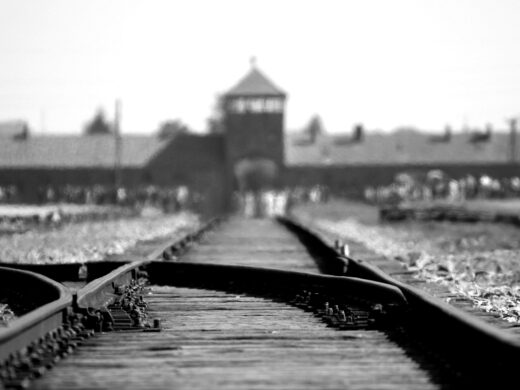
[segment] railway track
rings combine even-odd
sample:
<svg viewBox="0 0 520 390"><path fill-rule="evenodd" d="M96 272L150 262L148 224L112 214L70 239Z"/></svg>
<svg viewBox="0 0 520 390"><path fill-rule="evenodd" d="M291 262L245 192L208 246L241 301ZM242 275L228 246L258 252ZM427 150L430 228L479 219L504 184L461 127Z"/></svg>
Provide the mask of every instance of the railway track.
<svg viewBox="0 0 520 390"><path fill-rule="evenodd" d="M43 329L44 320L34 323L44 330L36 334L14 326L10 328L24 343L5 353L0 373L4 388L29 387L39 389L122 388L386 388L459 388L463 386L500 385L512 380L520 348L515 340L392 279L369 265L342 255L323 238L292 221L246 220L232 218L215 228L215 222L185 240L154 249L143 261L91 263L86 269L71 264L37 269L49 277L70 286L62 291L69 300L53 309L61 320ZM0 330L0 348L5 351L8 337ZM55 365L54 369L42 376L43 372Z"/></svg>

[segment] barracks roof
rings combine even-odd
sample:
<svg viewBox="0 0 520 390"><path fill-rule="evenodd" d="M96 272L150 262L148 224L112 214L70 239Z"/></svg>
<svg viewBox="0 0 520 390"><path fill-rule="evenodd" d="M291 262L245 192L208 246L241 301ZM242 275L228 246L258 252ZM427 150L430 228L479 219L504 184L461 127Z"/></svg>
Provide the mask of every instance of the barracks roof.
<svg viewBox="0 0 520 390"><path fill-rule="evenodd" d="M431 134L414 131L401 131L393 133L365 133L364 139L360 142L342 142L340 136L330 135L320 135L313 143L302 141L302 134L294 133L286 135L285 158L288 165L308 166L333 165L366 165L435 164L472 164L505 163L510 162L510 137L508 133L493 132L489 140L481 142L470 142L470 135L466 133L453 133L449 142L431 142Z"/></svg>
<svg viewBox="0 0 520 390"><path fill-rule="evenodd" d="M257 68L253 66L249 73L232 88L226 93L226 96L285 96L285 93L280 89L261 72Z"/></svg>
<svg viewBox="0 0 520 390"><path fill-rule="evenodd" d="M469 141L469 134L454 133L449 142L430 142L431 135L426 133L404 131L395 133L373 133L367 132L361 142L344 142L341 136L324 134L320 135L312 142L304 138L301 133L290 133L285 135L285 159L288 166L360 165L443 164L480 164L507 163L510 159L510 134L494 132L488 141L473 143ZM65 135L30 135L26 138L0 135L0 168L113 168L115 161L115 140L113 135ZM124 135L121 139L121 166L129 168L143 167L156 156L171 142L176 142L175 138L162 139L155 135Z"/></svg>
<svg viewBox="0 0 520 390"><path fill-rule="evenodd" d="M87 136L71 135L62 136L55 135L49 136L30 135L25 139L19 139L0 135L0 167L5 168L112 168L115 163L115 140L113 135L91 135ZM144 165L166 145L170 139L163 140L156 136L124 135L121 139L121 166L126 167L140 167Z"/></svg>

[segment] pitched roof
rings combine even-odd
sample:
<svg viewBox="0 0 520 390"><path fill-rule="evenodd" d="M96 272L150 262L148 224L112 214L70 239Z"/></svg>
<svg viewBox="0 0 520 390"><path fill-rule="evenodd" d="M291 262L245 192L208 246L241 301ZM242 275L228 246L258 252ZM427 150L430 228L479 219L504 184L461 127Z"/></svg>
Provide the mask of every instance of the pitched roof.
<svg viewBox="0 0 520 390"><path fill-rule="evenodd" d="M488 142L473 143L469 141L470 135L461 133L453 134L449 142L435 143L430 142L431 134L408 131L393 133L366 133L362 142L345 144L337 141L342 137L331 135L322 135L311 144L307 144L297 141L302 138L300 134L286 134L285 158L288 165L310 165L314 166L325 165L402 164L433 164L437 165L446 164L481 164L506 163L510 162L510 139L507 133L494 132Z"/></svg>
<svg viewBox="0 0 520 390"><path fill-rule="evenodd" d="M79 136L72 135L60 136L53 135L37 136L33 135L24 140L18 140L11 137L0 137L0 167L5 168L112 168L115 163L115 140L113 135L101 135ZM140 167L144 165L165 146L169 143L171 139L161 139L155 136L146 136L126 135L121 138L121 167Z"/></svg>
<svg viewBox="0 0 520 390"><path fill-rule="evenodd" d="M243 78L232 88L226 93L226 96L273 96L284 97L285 93L280 89L261 72L256 67L252 67L249 73Z"/></svg>

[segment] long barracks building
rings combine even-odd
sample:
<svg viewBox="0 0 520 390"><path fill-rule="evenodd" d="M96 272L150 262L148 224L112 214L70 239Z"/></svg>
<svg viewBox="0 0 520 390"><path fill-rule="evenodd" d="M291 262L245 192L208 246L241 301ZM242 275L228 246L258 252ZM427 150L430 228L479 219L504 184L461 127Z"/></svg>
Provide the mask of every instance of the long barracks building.
<svg viewBox="0 0 520 390"><path fill-rule="evenodd" d="M285 134L284 129L284 114L287 95L254 66L241 81L224 95L224 131L220 134L181 134L168 138L152 136L122 135L118 142L113 135L51 136L32 135L24 131L0 131L0 185L15 185L25 201L34 201L36 187L46 186L114 184L114 166L120 166L120 178L122 185L129 187L152 185L167 187L185 185L200 193L204 194L213 207L226 205L233 191L266 186L289 186L323 184L338 192L358 196L366 185L388 184L398 172L405 170L426 171L433 168L441 168L454 177L485 173L498 177L518 175L516 134L494 133L481 140L470 140L469 134L455 134L434 143L427 134L411 131L403 131L390 134L368 133L356 140L337 136L320 135L307 139L300 134Z"/></svg>

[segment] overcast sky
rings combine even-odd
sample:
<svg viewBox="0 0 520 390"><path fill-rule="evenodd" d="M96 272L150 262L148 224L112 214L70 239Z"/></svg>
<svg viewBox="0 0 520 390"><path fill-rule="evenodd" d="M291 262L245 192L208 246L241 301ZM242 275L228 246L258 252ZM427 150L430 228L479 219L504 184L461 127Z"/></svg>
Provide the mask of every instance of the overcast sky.
<svg viewBox="0 0 520 390"><path fill-rule="evenodd" d="M250 56L257 56L258 67L289 95L286 113L286 129L302 128L314 114L319 114L328 132L347 132L359 121L368 128L390 130L401 125L410 125L429 130L440 130L448 123L458 130L464 122L473 127L483 127L487 122L504 129L506 117L520 114L520 0L490 0L272 1L229 1L35 0L0 0L0 120L25 118L35 131L79 133L87 120L102 106L112 118L115 98L121 98L123 107L122 132L152 133L164 119L180 118L196 131L204 131L217 93L228 90L248 71Z"/></svg>

